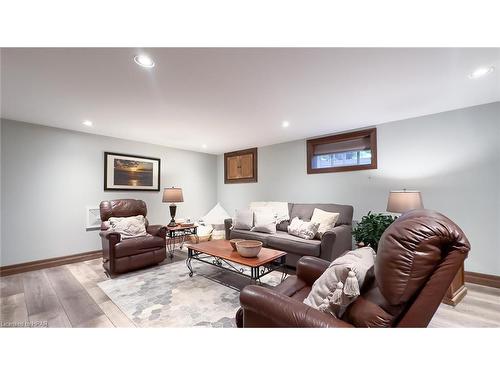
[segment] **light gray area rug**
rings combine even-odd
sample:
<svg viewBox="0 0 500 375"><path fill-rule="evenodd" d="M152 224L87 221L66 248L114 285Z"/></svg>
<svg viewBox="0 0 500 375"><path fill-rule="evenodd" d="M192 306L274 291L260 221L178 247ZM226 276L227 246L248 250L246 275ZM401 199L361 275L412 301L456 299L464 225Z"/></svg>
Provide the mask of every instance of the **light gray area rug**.
<svg viewBox="0 0 500 375"><path fill-rule="evenodd" d="M194 275L190 278L184 261L167 264L100 282L99 286L118 307L139 327L235 327L235 314L239 307L239 291L232 288L241 289L251 281L243 276L192 260ZM281 279L281 272L275 271L262 278L263 286L273 286L279 284Z"/></svg>

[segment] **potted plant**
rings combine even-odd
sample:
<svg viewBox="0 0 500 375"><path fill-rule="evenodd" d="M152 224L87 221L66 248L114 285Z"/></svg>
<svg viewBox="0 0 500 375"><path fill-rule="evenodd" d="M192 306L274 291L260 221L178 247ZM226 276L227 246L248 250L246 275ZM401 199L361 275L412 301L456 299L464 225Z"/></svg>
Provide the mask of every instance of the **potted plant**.
<svg viewBox="0 0 500 375"><path fill-rule="evenodd" d="M363 216L361 220L353 230L353 235L358 246L371 246L376 252L377 250L379 240L386 228L393 223L396 218L397 217L381 213L375 214L369 211L367 215Z"/></svg>

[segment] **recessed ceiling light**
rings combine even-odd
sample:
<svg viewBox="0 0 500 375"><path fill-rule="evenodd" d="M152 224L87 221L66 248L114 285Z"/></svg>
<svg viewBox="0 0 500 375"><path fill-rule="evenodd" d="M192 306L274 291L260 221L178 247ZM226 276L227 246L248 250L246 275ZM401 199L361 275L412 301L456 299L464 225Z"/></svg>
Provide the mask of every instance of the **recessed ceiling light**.
<svg viewBox="0 0 500 375"><path fill-rule="evenodd" d="M201 146L204 150L205 148L206 150L207 146L206 144L202 144L202 146Z"/></svg>
<svg viewBox="0 0 500 375"><path fill-rule="evenodd" d="M154 62L149 56L145 55L137 55L134 57L134 61L139 65L146 68L151 68L155 66L155 64Z"/></svg>
<svg viewBox="0 0 500 375"><path fill-rule="evenodd" d="M283 121L282 123L282 127L285 128L289 127L290 123L287 121Z"/></svg>
<svg viewBox="0 0 500 375"><path fill-rule="evenodd" d="M92 121L86 120L82 122L83 125L88 127L92 127L93 125Z"/></svg>
<svg viewBox="0 0 500 375"><path fill-rule="evenodd" d="M471 79L475 79L480 78L490 73L494 70L494 66L490 66L488 67L480 67L475 70L470 74L467 76Z"/></svg>

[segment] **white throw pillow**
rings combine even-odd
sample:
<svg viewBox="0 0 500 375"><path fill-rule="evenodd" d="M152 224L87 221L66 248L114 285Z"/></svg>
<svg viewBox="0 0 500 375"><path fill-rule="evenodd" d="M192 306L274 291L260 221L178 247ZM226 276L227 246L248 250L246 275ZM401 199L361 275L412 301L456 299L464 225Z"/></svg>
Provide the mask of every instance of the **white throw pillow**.
<svg viewBox="0 0 500 375"><path fill-rule="evenodd" d="M310 222L319 222L320 224L316 236L320 240L325 232L333 230L338 219L340 214L338 213L334 213L315 208L312 216Z"/></svg>
<svg viewBox="0 0 500 375"><path fill-rule="evenodd" d="M358 297L366 276L367 271L374 265L375 253L371 247L363 247L349 252L333 261L327 270L315 281L309 294L303 302L312 307L331 314L340 318L345 311L348 305Z"/></svg>
<svg viewBox="0 0 500 375"><path fill-rule="evenodd" d="M267 233L272 233L270 234L276 233L276 219L274 214L272 210L267 208L262 208L254 211L254 223L251 231Z"/></svg>
<svg viewBox="0 0 500 375"><path fill-rule="evenodd" d="M253 226L253 211L246 209L248 210L236 210L235 212L235 216L233 220L233 225L232 229L250 230Z"/></svg>
<svg viewBox="0 0 500 375"><path fill-rule="evenodd" d="M288 202L250 202L249 208L254 211L261 208L267 208L271 209L276 219L276 223L278 224L282 222L290 219L289 215L288 206Z"/></svg>
<svg viewBox="0 0 500 375"><path fill-rule="evenodd" d="M204 223L213 225L220 224L224 225L224 220L230 218L230 216L227 212L220 204L221 203L217 203L206 215L201 218L201 219Z"/></svg>
<svg viewBox="0 0 500 375"><path fill-rule="evenodd" d="M124 239L137 237L146 236L147 234L145 226L145 219L143 215L136 215L138 216L124 217L112 217L109 219L109 223L112 230L121 234L121 238Z"/></svg>
<svg viewBox="0 0 500 375"><path fill-rule="evenodd" d="M315 222L309 221L311 222L304 221L295 216L288 227L288 233L294 236L310 240L314 238L317 232L319 225L320 224Z"/></svg>

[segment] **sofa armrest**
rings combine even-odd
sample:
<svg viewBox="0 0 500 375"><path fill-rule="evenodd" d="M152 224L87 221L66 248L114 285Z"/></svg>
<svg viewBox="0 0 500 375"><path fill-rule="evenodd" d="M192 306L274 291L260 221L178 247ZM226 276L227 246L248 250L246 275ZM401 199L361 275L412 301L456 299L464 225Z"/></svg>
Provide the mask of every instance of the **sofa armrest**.
<svg viewBox="0 0 500 375"><path fill-rule="evenodd" d="M304 281L307 285L312 286L315 281L323 274L330 264L330 262L326 260L310 256L304 256L297 261L296 272L296 276L300 279Z"/></svg>
<svg viewBox="0 0 500 375"><path fill-rule="evenodd" d="M328 231L323 234L321 241L321 249L320 258L330 261L334 260L346 252L352 250L352 226L348 225L342 225L335 227L332 231Z"/></svg>
<svg viewBox="0 0 500 375"><path fill-rule="evenodd" d="M230 239L230 235L232 224L232 218L229 218L224 220L225 234L225 239L228 240Z"/></svg>
<svg viewBox="0 0 500 375"><path fill-rule="evenodd" d="M259 327L263 328L274 327L293 327L316 328L339 327L352 327L352 325L336 318L329 314L322 312L289 297L278 293L273 290L254 285L251 285L244 288L240 294L240 302L243 309L243 327Z"/></svg>
<svg viewBox="0 0 500 375"><path fill-rule="evenodd" d="M161 225L149 225L146 229L147 233L148 233L154 236L165 238L167 229L165 226Z"/></svg>

